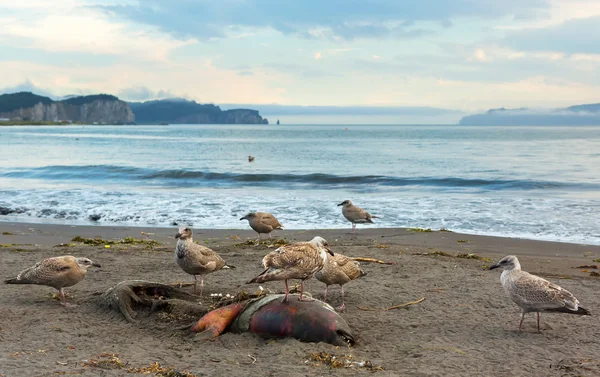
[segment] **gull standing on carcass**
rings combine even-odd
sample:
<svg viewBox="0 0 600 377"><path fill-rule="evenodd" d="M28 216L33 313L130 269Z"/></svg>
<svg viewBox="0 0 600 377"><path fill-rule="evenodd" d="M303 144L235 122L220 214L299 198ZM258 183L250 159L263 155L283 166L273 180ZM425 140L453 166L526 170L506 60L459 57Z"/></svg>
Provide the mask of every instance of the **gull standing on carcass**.
<svg viewBox="0 0 600 377"><path fill-rule="evenodd" d="M314 275L316 279L326 284L326 288L324 297L324 301L327 302L328 289L329 285L339 284L341 288L342 304L336 309L342 312L345 308L344 289L343 285L367 274L359 268L359 263L351 258L336 252L335 256L328 257L326 262L323 268Z"/></svg>
<svg viewBox="0 0 600 377"><path fill-rule="evenodd" d="M489 267L490 271L496 268L501 268L504 270L501 275L501 283L508 296L522 309L522 315L519 327L519 331L521 331L525 314L531 312L537 312L537 327L540 332L540 312L557 312L581 315L592 315L589 311L579 306L579 301L568 291L542 278L521 270L520 264L516 256L512 256L505 257L495 264Z"/></svg>
<svg viewBox="0 0 600 377"><path fill-rule="evenodd" d="M307 242L300 242L282 246L266 255L263 260L264 271L247 283L262 283L267 281L284 280L286 289L285 296L283 302L287 302L289 293L288 280L293 279L297 279L301 280L301 288L299 301L303 301L304 281L310 278L323 267L328 257L327 254L334 256L326 240L318 236Z"/></svg>
<svg viewBox="0 0 600 377"><path fill-rule="evenodd" d="M337 206L342 206L342 213L345 218L352 223L352 233L355 233L356 224L375 223L371 220L374 218L377 218L377 216L372 215L368 212L357 206L353 205L352 201L348 200L345 200Z"/></svg>
<svg viewBox="0 0 600 377"><path fill-rule="evenodd" d="M72 286L83 280L90 266L101 267L100 264L92 262L90 259L83 257L63 256L48 258L19 273L17 277L5 280L5 284L32 284L49 286L59 290L58 297L62 305L67 306L73 306L75 305L67 303L63 288Z"/></svg>
<svg viewBox="0 0 600 377"><path fill-rule="evenodd" d="M246 215L239 220L248 220L249 224L252 229L258 233L259 237L258 241L260 242L262 233L268 234L271 239L271 232L276 229L281 230L283 227L279 222L272 214L264 212L251 212Z"/></svg>
<svg viewBox="0 0 600 377"><path fill-rule="evenodd" d="M197 275L201 275L201 288L200 297L203 293L205 275L222 269L236 268L233 266L227 265L223 259L213 250L204 246L193 243L192 230L188 227L181 227L174 238L178 239L175 251L175 260L178 266L185 272L194 276L194 294L197 294Z"/></svg>

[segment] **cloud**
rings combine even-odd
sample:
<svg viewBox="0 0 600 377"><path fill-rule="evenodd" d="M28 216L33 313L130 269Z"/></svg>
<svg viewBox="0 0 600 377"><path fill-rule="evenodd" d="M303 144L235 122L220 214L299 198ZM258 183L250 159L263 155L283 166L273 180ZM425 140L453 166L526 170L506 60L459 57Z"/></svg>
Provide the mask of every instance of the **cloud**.
<svg viewBox="0 0 600 377"><path fill-rule="evenodd" d="M262 68L267 70L267 72L277 72L290 75L297 77L311 79L321 79L339 77L345 76L341 72L337 71L316 68L306 65L287 63L272 63L263 65ZM316 55L313 58L318 59Z"/></svg>
<svg viewBox="0 0 600 377"><path fill-rule="evenodd" d="M322 115L354 115L358 116L365 115L396 115L429 116L452 115L461 114L460 111L430 107L386 106L301 106L273 104L267 105L245 104L221 104L222 109L245 108L257 109L259 112L267 114L290 115L309 115L313 116Z"/></svg>
<svg viewBox="0 0 600 377"><path fill-rule="evenodd" d="M172 98L177 97L176 95L167 90L162 90L154 91L144 86L136 86L138 87L133 87L121 89L118 93L118 96L120 99L132 101L143 101L148 100L159 99Z"/></svg>
<svg viewBox="0 0 600 377"><path fill-rule="evenodd" d="M530 18L546 15L550 5L546 0L499 1L493 0L458 0L454 1L440 0L422 0L418 2L384 0L368 3L356 0L317 0L287 1L284 7L280 0L259 0L249 1L227 0L218 2L206 0L173 0L166 3L160 0L148 0L132 5L104 6L100 8L113 15L117 15L133 21L158 27L178 38L189 37L204 39L225 37L231 28L267 28L276 30L283 34L296 34L308 37L315 37L314 31L321 28L327 31L317 37L328 37L328 32L341 39L393 37L398 38L414 38L429 34L432 30L413 28L414 21L435 21L438 27L446 28L452 25L451 19L458 17L471 17L489 19L498 19L506 17Z"/></svg>
<svg viewBox="0 0 600 377"><path fill-rule="evenodd" d="M492 60L491 59L491 58L487 56L486 52L483 49L480 48L476 49L473 55L473 57L475 60L483 62Z"/></svg>
<svg viewBox="0 0 600 377"><path fill-rule="evenodd" d="M164 60L170 51L195 42L190 38L183 40L177 39L168 34L164 35L158 32L158 28L150 25L137 25L121 21L116 21L104 13L94 8L87 7L81 2L63 0L55 7L47 7L40 2L38 8L30 8L31 4L24 2L17 2L9 6L8 2L1 0L0 10L9 9L4 13L0 12L0 41L3 45L19 47L25 47L49 51L66 52L76 51L99 55L103 54L114 55L134 56L154 60Z"/></svg>
<svg viewBox="0 0 600 377"><path fill-rule="evenodd" d="M12 86L5 87L0 90L0 94L5 94L19 92L30 92L55 99L58 97L49 91L44 89L37 86L31 81L27 78L25 81L19 84Z"/></svg>
<svg viewBox="0 0 600 377"><path fill-rule="evenodd" d="M315 60L319 60L322 59L322 54L321 52L318 52L314 53L314 58Z"/></svg>
<svg viewBox="0 0 600 377"><path fill-rule="evenodd" d="M569 20L554 26L539 28L529 28L509 33L502 41L505 45L517 50L526 51L553 51L573 54L577 53L588 54L600 54L600 16L582 18Z"/></svg>

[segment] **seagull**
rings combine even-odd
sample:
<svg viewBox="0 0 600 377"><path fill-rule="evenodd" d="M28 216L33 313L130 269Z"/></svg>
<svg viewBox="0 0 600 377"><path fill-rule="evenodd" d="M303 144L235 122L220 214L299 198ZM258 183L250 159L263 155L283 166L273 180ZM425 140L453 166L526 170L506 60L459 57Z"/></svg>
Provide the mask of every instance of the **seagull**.
<svg viewBox="0 0 600 377"><path fill-rule="evenodd" d="M303 301L304 281L310 278L317 272L322 269L328 257L327 254L334 255L329 246L326 240L318 236L307 242L300 242L282 246L266 255L262 262L265 269L262 273L247 283L261 283L269 281L284 280L286 288L285 296L282 302L287 302L289 292L288 279L297 279L301 280L301 288L299 301Z"/></svg>
<svg viewBox="0 0 600 377"><path fill-rule="evenodd" d="M271 238L271 232L276 229L281 230L283 227L275 217L271 214L263 212L252 212L239 219L242 220L248 220L249 224L252 229L258 233L259 237L258 241L260 242L262 233L269 234L269 238Z"/></svg>
<svg viewBox="0 0 600 377"><path fill-rule="evenodd" d="M197 294L197 275L201 275L201 288L200 297L203 293L204 283L204 276L209 273L222 269L236 268L234 266L228 265L225 262L216 252L209 248L201 245L195 244L193 240L192 230L188 227L180 227L174 238L178 239L175 251L175 260L178 266L185 272L194 276L194 294Z"/></svg>
<svg viewBox="0 0 600 377"><path fill-rule="evenodd" d="M84 257L76 257L68 255L63 256L48 258L21 272L14 278L4 280L5 284L33 284L49 286L59 290L58 297L62 305L67 306L74 306L76 305L67 303L63 288L72 286L83 280L90 266L101 267L100 264L93 262L89 259Z"/></svg>
<svg viewBox="0 0 600 377"><path fill-rule="evenodd" d="M253 162L255 158L254 156L250 155L248 157L248 161L251 162Z"/></svg>
<svg viewBox="0 0 600 377"><path fill-rule="evenodd" d="M522 309L522 314L519 329L521 332L525 314L531 312L537 312L537 327L540 332L540 312L557 312L581 315L592 315L589 311L579 306L579 301L568 291L542 278L521 270L520 264L516 256L510 256L505 257L495 264L489 267L490 271L496 268L503 268L500 281L508 296Z"/></svg>
<svg viewBox="0 0 600 377"><path fill-rule="evenodd" d="M343 285L351 281L366 275L366 272L362 271L359 266L359 263L351 258L341 254L337 253L332 257L328 257L326 262L323 268L314 275L316 279L326 284L324 299L326 303L329 284L330 285L339 284L341 288L342 301L342 305L336 309L342 312L345 308L344 293L344 289Z"/></svg>
<svg viewBox="0 0 600 377"><path fill-rule="evenodd" d="M352 201L348 200L345 200L337 206L342 206L342 213L345 218L352 223L352 233L355 233L356 228L356 224L373 223L372 219L378 217L373 215L372 215L358 206L353 205Z"/></svg>

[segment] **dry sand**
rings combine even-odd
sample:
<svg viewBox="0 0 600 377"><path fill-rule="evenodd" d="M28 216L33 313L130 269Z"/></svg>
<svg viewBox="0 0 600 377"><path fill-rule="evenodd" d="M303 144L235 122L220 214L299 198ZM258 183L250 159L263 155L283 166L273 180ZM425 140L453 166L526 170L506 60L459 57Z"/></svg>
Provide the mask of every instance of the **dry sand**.
<svg viewBox="0 0 600 377"><path fill-rule="evenodd" d="M507 375L557 376L562 375L597 375L600 371L600 324L596 316L584 317L562 314L542 314L542 333L535 332L535 314L526 317L525 332L517 333L520 311L504 294L499 281L499 272L486 270L485 266L505 255L516 254L525 270L544 276L574 293L585 307L595 314L600 313L600 278L589 275L599 269L575 268L584 265L599 265L600 247L459 234L447 232L418 232L402 229L360 229L355 237L342 230L279 231L273 235L290 241L307 240L316 235L325 237L338 253L397 262L395 266L363 263L367 276L346 285L347 311L343 314L358 341L354 348L337 348L327 344L302 343L293 339L265 340L253 334L225 334L215 341L202 341L194 336L179 337L169 324L152 317L133 324L102 311L85 299L95 292L100 292L125 279L143 279L165 283L192 280L174 264L175 228L128 228L0 223L0 277L8 278L45 257L67 254L88 257L102 264L102 269L91 269L84 281L66 290L77 307L65 308L52 298L53 288L37 286L1 285L0 294L0 376L47 376L68 375L135 376L127 369L147 367L154 363L173 368L170 375L186 371L194 375L285 376L375 374L379 376L406 375L472 376ZM241 290L255 291L258 286L243 283L261 271L260 260L272 247L238 245L254 235L251 231L229 230L195 230L195 239L216 250L238 269L221 271L207 277L205 293L235 293ZM145 245L114 245L110 248L78 244L60 247L55 245L68 244L76 236L116 240L128 237L155 239L162 244L152 248ZM311 359L311 354L320 352L350 357L355 361L368 361L384 370L373 372L366 368L345 368L335 369ZM424 301L407 309L384 311L364 311L357 307L382 308L420 299ZM322 298L324 285L314 279L307 282L307 290L317 298ZM439 251L454 255L475 253L486 260L451 257L433 254ZM331 288L330 303L340 305L339 288ZM262 285L276 292L284 290L282 281ZM86 364L109 359L112 354L119 358L92 367Z"/></svg>

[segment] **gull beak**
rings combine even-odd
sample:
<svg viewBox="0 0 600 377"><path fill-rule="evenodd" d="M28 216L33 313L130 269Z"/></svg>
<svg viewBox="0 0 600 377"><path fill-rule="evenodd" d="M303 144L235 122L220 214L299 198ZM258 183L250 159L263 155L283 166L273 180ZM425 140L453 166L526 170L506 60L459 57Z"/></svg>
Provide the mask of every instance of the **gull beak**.
<svg viewBox="0 0 600 377"><path fill-rule="evenodd" d="M179 234L178 232L175 236L176 239L180 238L181 236L180 232Z"/></svg>
<svg viewBox="0 0 600 377"><path fill-rule="evenodd" d="M332 256L334 256L334 254L330 247L329 246L325 246L326 251Z"/></svg>
<svg viewBox="0 0 600 377"><path fill-rule="evenodd" d="M336 205L338 206L342 206L344 204L342 203L338 204Z"/></svg>
<svg viewBox="0 0 600 377"><path fill-rule="evenodd" d="M490 265L489 270L491 270L501 267L497 264L495 264L491 266Z"/></svg>
<svg viewBox="0 0 600 377"><path fill-rule="evenodd" d="M245 215L244 217L242 217L238 220L247 220L247 218Z"/></svg>
<svg viewBox="0 0 600 377"><path fill-rule="evenodd" d="M99 263L93 262L92 265L93 266L100 268L101 266Z"/></svg>

